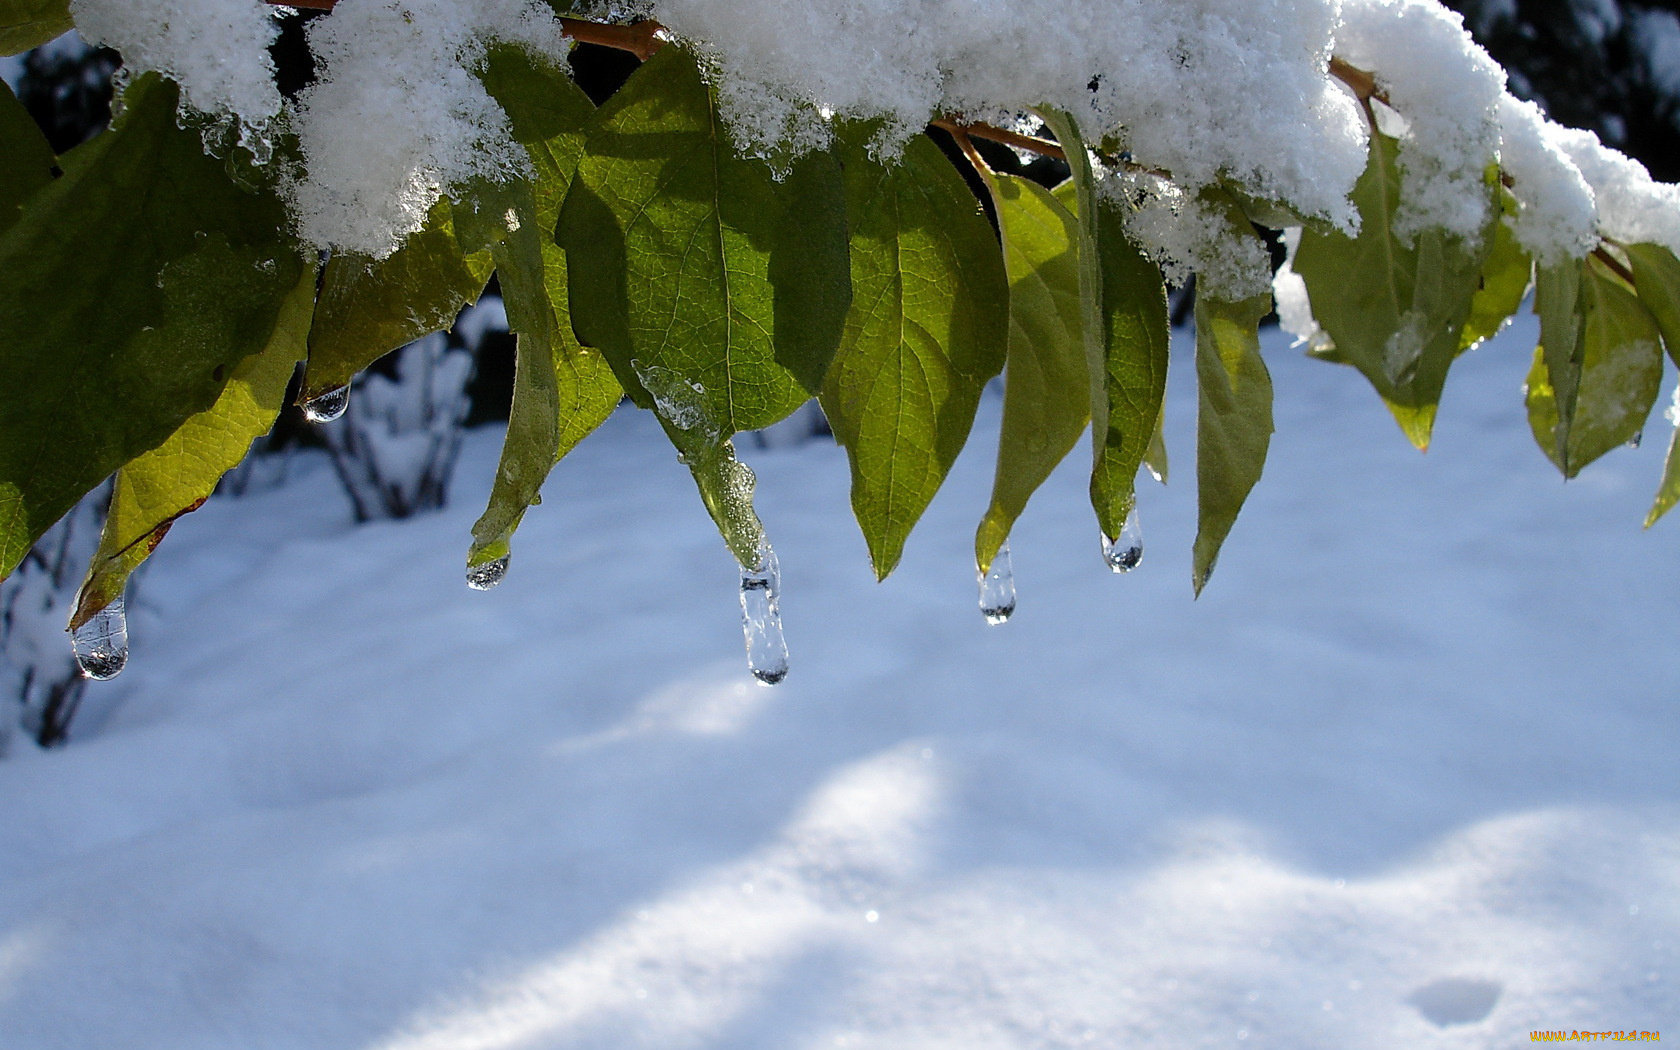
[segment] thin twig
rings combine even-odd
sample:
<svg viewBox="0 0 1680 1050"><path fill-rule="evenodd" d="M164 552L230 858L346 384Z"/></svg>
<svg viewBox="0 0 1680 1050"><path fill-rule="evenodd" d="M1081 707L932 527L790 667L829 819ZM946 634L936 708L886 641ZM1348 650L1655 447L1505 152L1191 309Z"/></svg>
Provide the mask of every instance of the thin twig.
<svg viewBox="0 0 1680 1050"><path fill-rule="evenodd" d="M600 23L563 16L560 20L565 35L577 41L627 51L645 62L670 40L663 27L657 21L647 20L627 25Z"/></svg>
<svg viewBox="0 0 1680 1050"><path fill-rule="evenodd" d="M1025 135L984 123L962 123L946 118L937 118L930 124L952 134L955 139L963 135L981 138L1065 161L1066 155L1062 148L1051 140Z"/></svg>
<svg viewBox="0 0 1680 1050"><path fill-rule="evenodd" d="M1360 101L1368 104L1372 98L1390 105L1387 93L1378 87L1374 75L1356 67L1337 57L1332 57L1329 64L1329 71L1331 75L1348 86Z"/></svg>
<svg viewBox="0 0 1680 1050"><path fill-rule="evenodd" d="M1592 256L1629 284L1634 286L1635 282L1633 273L1619 262L1606 248L1601 246L1593 251Z"/></svg>

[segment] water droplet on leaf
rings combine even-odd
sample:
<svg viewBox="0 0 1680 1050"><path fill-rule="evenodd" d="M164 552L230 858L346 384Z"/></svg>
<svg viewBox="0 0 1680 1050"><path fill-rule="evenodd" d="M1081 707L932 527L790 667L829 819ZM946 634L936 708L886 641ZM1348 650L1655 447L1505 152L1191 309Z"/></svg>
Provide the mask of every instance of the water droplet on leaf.
<svg viewBox="0 0 1680 1050"><path fill-rule="evenodd" d="M754 677L763 685L772 686L783 680L788 672L788 656L779 609L780 576L778 559L767 540L760 550L758 567L743 566L741 572L740 596L743 631L749 668Z"/></svg>
<svg viewBox="0 0 1680 1050"><path fill-rule="evenodd" d="M72 634L72 647L74 655L84 677L95 680L108 680L114 678L124 669L128 656L128 642L124 599L119 595Z"/></svg>
<svg viewBox="0 0 1680 1050"><path fill-rule="evenodd" d="M334 421L343 416L348 407L350 392L349 384L328 391L306 401L302 407L304 415L309 422L319 424Z"/></svg>
<svg viewBox="0 0 1680 1050"><path fill-rule="evenodd" d="M1102 548L1104 559L1111 571L1117 574L1126 573L1140 565L1143 554L1143 544L1137 512L1135 506L1129 513L1117 538L1110 538L1104 535L1102 541Z"/></svg>
<svg viewBox="0 0 1680 1050"><path fill-rule="evenodd" d="M979 586L979 607L988 624L999 625L1005 622L1012 616L1016 606L1016 595L1009 544L1005 542L998 550L987 572L978 574Z"/></svg>
<svg viewBox="0 0 1680 1050"><path fill-rule="evenodd" d="M482 591L490 590L502 582L506 575L510 559L509 553L475 566L469 566L466 571L466 582L471 589Z"/></svg>

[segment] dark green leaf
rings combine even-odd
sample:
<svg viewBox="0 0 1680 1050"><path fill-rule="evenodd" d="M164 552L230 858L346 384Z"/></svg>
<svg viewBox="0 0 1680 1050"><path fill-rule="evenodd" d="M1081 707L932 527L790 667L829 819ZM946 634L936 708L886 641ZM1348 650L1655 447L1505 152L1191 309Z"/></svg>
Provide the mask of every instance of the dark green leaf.
<svg viewBox="0 0 1680 1050"><path fill-rule="evenodd" d="M1368 165L1352 196L1361 217L1361 231L1355 239L1333 230L1305 229L1292 266L1307 283L1315 317L1333 340L1338 358L1360 369L1384 398L1403 430L1417 447L1426 449L1448 368L1457 355L1489 248L1489 236L1471 244L1437 230L1426 230L1409 242L1394 231L1394 221L1403 195L1396 139L1373 131ZM1488 189L1491 200L1498 181L1490 180Z"/></svg>
<svg viewBox="0 0 1680 1050"><path fill-rule="evenodd" d="M840 152L850 224L850 262L853 297L841 342L820 397L837 441L847 449L852 474L851 503L868 545L878 580L897 565L907 536L938 489L969 435L984 384L1001 369L1009 295L995 236L959 173L929 139L918 135L895 163L883 164L869 155L867 127L852 127L843 134Z"/></svg>
<svg viewBox="0 0 1680 1050"><path fill-rule="evenodd" d="M1008 346L1004 408L992 500L976 534L977 568L984 574L1030 497L1077 442L1090 417L1089 375L1083 334L1084 312L1080 297L1079 230L1077 217L1049 191L1029 180L1003 174L988 175L1001 230L1008 281Z"/></svg>
<svg viewBox="0 0 1680 1050"><path fill-rule="evenodd" d="M739 560L756 563L755 525L736 513L743 484L727 442L734 432L773 424L820 391L841 336L851 298L842 182L838 166L830 154L809 154L779 180L761 160L739 155L723 128L715 99L689 53L668 45L641 67L599 112L556 230L569 264L572 323L581 343L603 353L626 391L643 407L654 408L696 476L703 496ZM665 391L664 396L648 387L649 375Z"/></svg>
<svg viewBox="0 0 1680 1050"><path fill-rule="evenodd" d="M0 82L0 234L4 234L18 219L24 201L51 182L57 165L57 158L33 119L4 82Z"/></svg>
<svg viewBox="0 0 1680 1050"><path fill-rule="evenodd" d="M465 246L457 239L453 208L447 200L437 202L425 226L388 257L378 260L350 253L334 255L326 265L309 340L309 361L299 399L302 403L347 385L356 374L389 352L423 336L450 326L463 306L478 299L493 268L492 256L482 243Z"/></svg>
<svg viewBox="0 0 1680 1050"><path fill-rule="evenodd" d="M100 542L81 587L69 625L74 631L124 592L129 576L149 557L178 518L204 504L223 475L243 459L254 440L269 431L283 405L288 384L305 353L306 337L315 300L316 268L308 266L285 301L267 347L239 362L213 406L189 418L162 445L137 457L117 471Z"/></svg>
<svg viewBox="0 0 1680 1050"><path fill-rule="evenodd" d="M1660 336L1656 321L1627 285L1595 258L1574 265L1579 276L1577 341L1568 359L1579 362L1574 411L1566 428L1560 424L1562 396L1558 391L1548 346L1537 349L1527 391L1530 422L1536 440L1566 477L1574 477L1589 463L1640 434L1658 395L1662 372Z"/></svg>
<svg viewBox="0 0 1680 1050"><path fill-rule="evenodd" d="M508 115L515 138L527 149L537 176L528 195L522 193L513 205L521 221L493 251L510 323L518 338L514 395L502 455L486 511L474 526L469 568L507 556L510 537L554 464L602 423L617 404L622 392L601 355L578 345L570 323L565 255L550 236L583 149L584 138L595 107L560 68L517 48L498 46L490 51L482 79Z"/></svg>
<svg viewBox="0 0 1680 1050"><path fill-rule="evenodd" d="M1197 469L1198 497L1198 530L1193 549L1193 585L1198 596L1215 567L1218 553L1252 487L1261 476L1273 428L1271 379L1259 351L1258 323L1271 309L1270 295L1236 302L1224 302L1199 293L1195 304L1197 369L1199 390Z"/></svg>
<svg viewBox="0 0 1680 1050"><path fill-rule="evenodd" d="M73 28L73 22L69 9L69 0L0 0L0 56L17 54L48 42Z"/></svg>
<svg viewBox="0 0 1680 1050"><path fill-rule="evenodd" d="M267 345L284 301L304 270L297 246L283 232L290 225L279 197L233 184L221 162L204 155L198 135L176 126L176 86L150 74L133 83L119 124L61 159L66 174L34 195L27 213L0 240L0 375L0 414L7 422L0 432L0 570L8 574L35 539L89 490L131 459L161 444L189 417L213 405L237 362Z"/></svg>
<svg viewBox="0 0 1680 1050"><path fill-rule="evenodd" d="M1535 359L1541 372L1537 378L1531 370L1528 399L1531 428L1549 457L1562 471L1566 458L1565 443L1574 414L1581 374L1583 346L1582 262L1567 259L1561 263L1536 270L1533 310L1540 319L1540 338Z"/></svg>
<svg viewBox="0 0 1680 1050"><path fill-rule="evenodd" d="M1636 244L1624 248L1632 268L1637 295L1658 324L1668 355L1680 366L1680 262L1669 249L1653 244Z"/></svg>

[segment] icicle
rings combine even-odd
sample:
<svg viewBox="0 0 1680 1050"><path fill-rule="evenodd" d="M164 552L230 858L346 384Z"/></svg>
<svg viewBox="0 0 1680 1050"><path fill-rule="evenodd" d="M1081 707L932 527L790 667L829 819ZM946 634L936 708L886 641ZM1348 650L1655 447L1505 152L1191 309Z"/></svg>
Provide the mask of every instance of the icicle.
<svg viewBox="0 0 1680 1050"><path fill-rule="evenodd" d="M334 421L343 416L349 404L350 388L348 384L327 391L304 402L302 407L304 415L309 422L319 424Z"/></svg>
<svg viewBox="0 0 1680 1050"><path fill-rule="evenodd" d="M788 672L788 652L783 633L779 609L780 573L776 555L767 539L761 549L758 567L742 566L740 590L743 631L750 672L762 685L773 686L783 680Z"/></svg>
<svg viewBox="0 0 1680 1050"><path fill-rule="evenodd" d="M1010 549L1007 540L998 550L992 561L988 572L977 574L979 583L979 607L988 624L999 625L1007 621L1015 611L1016 597Z"/></svg>
<svg viewBox="0 0 1680 1050"><path fill-rule="evenodd" d="M1127 573L1139 565L1143 555L1143 544L1136 506L1129 512L1118 538L1102 537L1102 548L1104 559L1111 571L1117 574Z"/></svg>
<svg viewBox="0 0 1680 1050"><path fill-rule="evenodd" d="M118 596L79 628L72 632L72 647L74 655L84 677L95 680L108 680L114 678L124 669L128 656L127 628L123 596Z"/></svg>
<svg viewBox="0 0 1680 1050"><path fill-rule="evenodd" d="M506 575L510 559L510 554L505 554L497 558L474 566L469 566L466 571L466 582L471 589L482 591L490 590L502 582Z"/></svg>

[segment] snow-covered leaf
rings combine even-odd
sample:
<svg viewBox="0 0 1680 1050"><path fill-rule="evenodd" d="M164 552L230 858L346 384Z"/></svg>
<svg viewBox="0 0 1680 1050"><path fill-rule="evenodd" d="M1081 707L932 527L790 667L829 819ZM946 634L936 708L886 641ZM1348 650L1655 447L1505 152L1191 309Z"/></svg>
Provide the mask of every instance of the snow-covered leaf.
<svg viewBox="0 0 1680 1050"><path fill-rule="evenodd" d="M204 155L199 134L177 126L175 85L149 74L133 82L117 126L61 158L66 175L38 191L24 216L0 240L0 414L7 422L0 430L0 573L8 573L32 542L85 493L132 458L160 444L187 419L213 405L237 362L267 344L283 303L304 269L280 200L267 190L246 188L231 181L222 162Z"/></svg>
<svg viewBox="0 0 1680 1050"><path fill-rule="evenodd" d="M877 578L885 578L898 563L906 538L937 491L968 437L984 385L1002 367L1009 296L997 240L962 177L930 139L918 135L897 162L883 163L869 153L870 126L852 126L843 133L840 150L849 223L852 300L843 335L820 398L837 441L847 449L852 475L851 504L866 540Z"/></svg>
<svg viewBox="0 0 1680 1050"><path fill-rule="evenodd" d="M1084 316L1080 295L1078 220L1068 205L1078 206L1071 192L1063 200L1030 180L995 172L987 176L1001 230L1009 285L1007 357L1003 417L991 501L976 533L976 566L984 574L1031 496L1078 441L1089 419L1089 378L1083 333Z"/></svg>
<svg viewBox="0 0 1680 1050"><path fill-rule="evenodd" d="M1193 548L1193 585L1198 596L1212 573L1221 547L1249 493L1263 470L1273 428L1271 378L1259 351L1258 323L1272 309L1269 295L1228 303L1198 294L1195 309L1198 388L1197 451L1198 529Z"/></svg>
<svg viewBox="0 0 1680 1050"><path fill-rule="evenodd" d="M162 445L134 459L117 472L101 538L78 595L69 626L77 629L124 592L129 577L158 546L177 518L198 508L212 493L223 474L240 463L254 440L269 431L283 404L288 383L305 354L306 337L315 300L316 267L307 266L283 304L267 346L239 362L213 406L187 419Z"/></svg>
<svg viewBox="0 0 1680 1050"><path fill-rule="evenodd" d="M1529 421L1536 441L1566 477L1573 477L1590 462L1640 435L1658 394L1662 373L1661 337L1655 319L1626 284L1596 258L1572 264L1579 276L1574 345L1568 352L1543 345L1536 350L1527 385ZM1553 380L1552 356L1565 357L1578 370L1573 412L1566 425L1559 407L1564 399Z"/></svg>
<svg viewBox="0 0 1680 1050"><path fill-rule="evenodd" d="M1357 238L1332 229L1304 228L1292 268L1307 282L1313 314L1334 342L1338 359L1359 368L1386 401L1402 429L1417 447L1426 449L1448 369L1458 352L1489 247L1487 234L1473 244L1431 227L1410 240L1395 228L1405 197L1397 140L1373 130L1367 166L1352 194L1362 222ZM1487 189L1491 198L1498 181L1490 178Z"/></svg>

